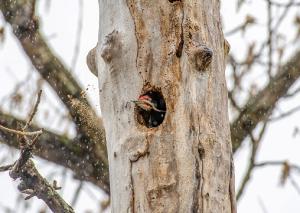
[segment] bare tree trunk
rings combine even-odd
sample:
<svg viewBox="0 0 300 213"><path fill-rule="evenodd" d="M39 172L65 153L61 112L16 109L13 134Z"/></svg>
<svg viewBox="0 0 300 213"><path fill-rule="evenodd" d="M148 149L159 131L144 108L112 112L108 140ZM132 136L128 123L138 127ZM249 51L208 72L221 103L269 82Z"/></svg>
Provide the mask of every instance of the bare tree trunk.
<svg viewBox="0 0 300 213"><path fill-rule="evenodd" d="M223 36L219 10L220 4L219 0L100 0L100 24L96 60L99 79L101 107L106 134L108 152L112 201L112 210L117 213L124 212L235 212L234 183L230 134L227 106L227 92L224 71L228 46ZM163 121L153 119L158 112L154 110L149 112L136 107L132 101L145 94L150 95L157 102L166 104L166 113L160 111Z"/></svg>

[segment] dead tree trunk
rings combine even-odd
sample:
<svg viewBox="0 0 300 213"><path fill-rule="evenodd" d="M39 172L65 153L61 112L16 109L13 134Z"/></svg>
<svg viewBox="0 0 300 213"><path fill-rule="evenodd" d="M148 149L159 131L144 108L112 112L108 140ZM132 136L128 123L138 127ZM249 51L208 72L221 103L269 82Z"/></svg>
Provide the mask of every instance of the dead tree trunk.
<svg viewBox="0 0 300 213"><path fill-rule="evenodd" d="M116 213L127 212L218 212L235 212L235 206L232 156L227 106L227 92L224 71L228 47L222 32L219 8L221 4L218 0L99 0L100 28L95 60L98 69L101 109L106 132L108 152L112 201L112 211ZM145 94L151 96L163 109L159 112L154 110L146 111L136 106L132 101Z"/></svg>

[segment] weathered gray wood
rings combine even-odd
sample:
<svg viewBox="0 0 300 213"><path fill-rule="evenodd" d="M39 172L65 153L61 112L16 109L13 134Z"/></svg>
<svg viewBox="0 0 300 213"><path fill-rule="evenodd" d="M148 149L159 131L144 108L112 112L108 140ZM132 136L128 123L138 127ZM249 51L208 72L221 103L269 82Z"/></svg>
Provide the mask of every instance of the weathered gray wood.
<svg viewBox="0 0 300 213"><path fill-rule="evenodd" d="M227 91L224 72L225 68L225 58L228 51L228 46L223 37L219 10L220 3L216 0L192 0L186 1L150 0L99 0L99 35L96 58L100 91L100 102L107 142L110 173L110 180L113 212L212 212L235 212L234 183L230 135L227 106ZM137 111L132 101L149 90L161 91L167 106L166 116L162 124L155 128L148 128L137 122Z"/></svg>

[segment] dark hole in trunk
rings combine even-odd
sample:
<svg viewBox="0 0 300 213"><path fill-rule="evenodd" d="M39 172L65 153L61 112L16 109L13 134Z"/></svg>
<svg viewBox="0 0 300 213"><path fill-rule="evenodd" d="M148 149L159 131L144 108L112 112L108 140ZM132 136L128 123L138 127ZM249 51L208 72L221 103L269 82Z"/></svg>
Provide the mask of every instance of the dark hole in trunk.
<svg viewBox="0 0 300 213"><path fill-rule="evenodd" d="M162 94L158 91L148 91L140 96L140 98L143 97L150 97L152 106L152 108L149 104L147 109L144 109L138 105L137 106L136 108L137 118L138 123L149 128L158 127L163 121L165 117L166 111L166 104Z"/></svg>

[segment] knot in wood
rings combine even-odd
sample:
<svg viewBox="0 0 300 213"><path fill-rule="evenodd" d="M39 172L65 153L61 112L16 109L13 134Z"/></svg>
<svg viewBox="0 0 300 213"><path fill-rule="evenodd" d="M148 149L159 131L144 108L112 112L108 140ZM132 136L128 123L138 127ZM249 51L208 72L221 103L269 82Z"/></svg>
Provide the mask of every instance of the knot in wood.
<svg viewBox="0 0 300 213"><path fill-rule="evenodd" d="M212 60L213 52L210 48L205 45L200 44L195 46L192 49L192 55L194 63L196 70L201 71L202 71L206 70L209 65L210 65Z"/></svg>
<svg viewBox="0 0 300 213"><path fill-rule="evenodd" d="M101 56L104 60L106 63L110 63L114 57L118 56L120 52L121 47L121 43L119 38L119 34L118 31L114 30L114 31L107 35L105 38L101 48Z"/></svg>

